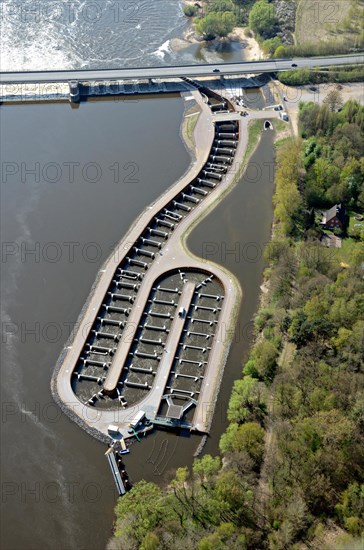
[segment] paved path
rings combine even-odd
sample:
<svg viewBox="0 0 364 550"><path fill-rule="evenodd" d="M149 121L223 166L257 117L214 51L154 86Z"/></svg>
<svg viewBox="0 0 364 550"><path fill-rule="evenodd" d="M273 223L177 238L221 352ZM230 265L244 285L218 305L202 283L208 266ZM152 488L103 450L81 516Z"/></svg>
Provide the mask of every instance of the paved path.
<svg viewBox="0 0 364 550"><path fill-rule="evenodd" d="M219 113L213 114L213 121L223 122L224 121L240 121L244 120L244 119L248 121L252 119L261 119L265 120L271 118L279 118L279 111L266 110L264 111L253 111L245 108L241 110L250 113L246 117L242 117L240 113Z"/></svg>
<svg viewBox="0 0 364 550"><path fill-rule="evenodd" d="M40 71L14 72L0 72L0 83L9 84L35 83L46 82L67 82L72 80L81 81L98 81L127 79L181 77L216 76L216 70L221 75L244 74L254 74L266 72L277 72L291 69L294 62L298 68L311 68L364 63L364 54L298 58L293 59L257 61L234 63L189 65L170 67L154 67L114 69L86 70Z"/></svg>

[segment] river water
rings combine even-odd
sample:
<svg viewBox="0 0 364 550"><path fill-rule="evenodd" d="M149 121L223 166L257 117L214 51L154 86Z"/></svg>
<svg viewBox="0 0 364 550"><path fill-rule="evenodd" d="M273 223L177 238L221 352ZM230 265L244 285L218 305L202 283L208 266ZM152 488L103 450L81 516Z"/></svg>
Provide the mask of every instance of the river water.
<svg viewBox="0 0 364 550"><path fill-rule="evenodd" d="M110 536L116 495L112 478L104 455L105 447L92 439L61 413L52 400L49 387L54 365L88 295L98 270L117 242L143 208L158 196L188 169L190 158L178 134L184 107L181 97L172 97L119 101L90 101L73 110L67 103L1 106L2 176L1 180L2 284L2 357L1 366L2 428L2 491L3 523L1 547L7 550L50 548L65 549L84 548L101 550ZM238 277L243 287L244 297L240 313L236 341L232 346L226 367L211 434L204 450L217 453L219 436L226 425L226 408L233 380L240 376L242 358L249 349L252 317L257 306L263 263L261 252L269 236L272 213L272 133L266 131L246 174L228 196L192 233L188 242L193 252L224 265ZM143 478L160 483L167 482L176 467L190 463L201 437L157 432L133 445L125 463L133 481Z"/></svg>
<svg viewBox="0 0 364 550"><path fill-rule="evenodd" d="M198 63L231 62L244 60L244 49L239 42L228 43L192 44L181 40L190 23L183 13L183 2L176 0L0 0L0 30L1 34L0 63L1 71L68 69L79 69L176 65Z"/></svg>
<svg viewBox="0 0 364 550"><path fill-rule="evenodd" d="M104 548L111 531L116 494L102 445L92 439L61 413L52 401L49 386L54 365L88 295L98 270L117 242L143 208L157 197L187 169L190 158L178 134L184 107L181 97L172 97L121 101L91 101L74 110L67 104L26 104L1 107L2 176L1 180L2 286L2 331L3 335L1 381L2 413L2 491L3 523L1 547L7 550L50 548L64 549L85 548L98 550ZM240 313L236 340L229 354L210 437L204 450L216 454L220 435L226 424L226 408L233 380L240 376L242 358L249 349L252 317L256 309L263 266L261 251L269 236L272 213L272 133L266 132L245 176L217 208L193 232L188 242L194 253L224 265L236 274L243 287L244 297ZM157 432L133 446L125 462L133 481L143 478L160 483L167 482L176 467L190 463L201 437Z"/></svg>
<svg viewBox="0 0 364 550"><path fill-rule="evenodd" d="M102 263L141 210L184 173L191 160L179 136L184 102L178 97L116 101L90 101L73 110L67 103L1 106L1 134L2 328L1 392L2 404L2 520L1 547L7 550L32 549L103 549L111 533L116 493L104 453L105 449L62 415L51 399L49 384L55 362L76 321ZM1 70L25 70L178 64L241 60L244 54L240 44L195 44L179 49L172 47L188 26L182 11L182 4L174 0L144 0L136 2L112 0L0 0L2 41L0 60ZM242 283L244 294L237 334L227 362L211 435L205 450L216 453L219 437L226 424L226 407L233 380L240 376L242 358L248 351L251 332L251 319L257 305L263 262L259 251L270 236L272 181L267 169L272 161L271 134L267 132L252 161L263 169L244 179L194 231L189 240L190 249L231 269ZM134 446L125 463L133 480L145 478L164 484L178 466L190 464L200 437L156 432ZM234 248L234 254L227 254L227 247Z"/></svg>
<svg viewBox="0 0 364 550"><path fill-rule="evenodd" d="M9 550L28 549L102 549L111 533L115 495L114 483L104 453L105 447L92 439L61 413L53 402L50 392L50 378L59 354L75 323L102 263L139 213L186 171L191 160L181 140L179 131L184 109L183 100L178 96L131 101L94 101L81 104L78 109L73 109L66 103L1 106L1 141L2 179L1 183L2 285L2 338L1 385L2 409L2 502L3 512L1 548Z"/></svg>

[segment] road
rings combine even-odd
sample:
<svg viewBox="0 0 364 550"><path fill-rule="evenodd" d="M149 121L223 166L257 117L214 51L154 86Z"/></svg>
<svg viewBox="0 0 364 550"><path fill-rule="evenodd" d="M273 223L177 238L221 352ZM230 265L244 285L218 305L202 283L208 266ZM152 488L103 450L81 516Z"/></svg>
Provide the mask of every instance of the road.
<svg viewBox="0 0 364 550"><path fill-rule="evenodd" d="M290 69L293 62L299 68L325 67L364 63L364 54L334 56L290 59L216 64L163 67L123 68L91 70L34 71L24 72L0 72L0 84L12 84L67 82L71 80L82 81L104 81L130 79L163 78L210 76L222 75L251 74L267 72L276 72Z"/></svg>

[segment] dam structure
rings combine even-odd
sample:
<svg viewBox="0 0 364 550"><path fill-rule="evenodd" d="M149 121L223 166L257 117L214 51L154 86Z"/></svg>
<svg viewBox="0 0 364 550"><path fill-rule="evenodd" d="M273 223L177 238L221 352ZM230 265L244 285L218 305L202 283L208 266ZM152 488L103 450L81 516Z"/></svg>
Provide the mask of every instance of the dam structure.
<svg viewBox="0 0 364 550"><path fill-rule="evenodd" d="M231 185L237 176L235 159L243 159L246 143L247 123L242 121L229 101L206 89L196 89L192 94L200 109L195 131L195 160L185 175L142 213L101 269L77 323L77 330L65 347L58 361L52 380L52 394L64 412L93 436L105 442L134 436L137 432L157 426L168 428L184 428L201 433L208 433L234 326L234 316L240 305L241 291L236 279L221 267L193 256L186 250L185 239L188 232ZM133 421L138 415L147 421L137 429ZM243 124L245 128L244 136L241 131Z"/></svg>

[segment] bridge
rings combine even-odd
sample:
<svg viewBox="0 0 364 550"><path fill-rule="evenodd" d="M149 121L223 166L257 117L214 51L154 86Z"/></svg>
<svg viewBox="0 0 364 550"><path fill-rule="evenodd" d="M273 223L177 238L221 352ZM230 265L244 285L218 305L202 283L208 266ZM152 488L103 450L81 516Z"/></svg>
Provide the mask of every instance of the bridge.
<svg viewBox="0 0 364 550"><path fill-rule="evenodd" d="M263 61L244 62L236 63L208 64L160 67L127 68L78 70L33 71L21 72L0 72L0 84L50 83L76 81L106 81L130 79L139 79L195 77L208 76L245 74L270 73L289 70L292 66L302 69L312 69L316 67L325 68L335 66L364 64L364 53L357 54L334 56L300 58L294 59L274 59Z"/></svg>

